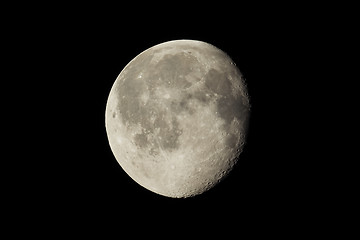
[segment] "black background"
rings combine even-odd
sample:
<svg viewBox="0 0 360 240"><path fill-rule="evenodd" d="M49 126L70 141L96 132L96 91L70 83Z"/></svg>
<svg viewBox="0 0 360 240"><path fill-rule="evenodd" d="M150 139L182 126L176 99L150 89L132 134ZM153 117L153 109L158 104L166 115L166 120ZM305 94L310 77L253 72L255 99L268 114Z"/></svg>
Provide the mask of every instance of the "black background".
<svg viewBox="0 0 360 240"><path fill-rule="evenodd" d="M279 10L277 6L256 6L222 5L196 8L169 2L175 6L144 6L139 10L139 6L59 6L50 8L38 15L31 15L31 21L24 20L16 30L20 35L17 43L24 62L32 62L27 76L31 76L31 96L32 106L29 120L33 125L33 136L39 136L38 140L32 140L36 146L28 150L35 161L24 165L31 170L27 181L21 184L20 195L28 201L18 203L26 213L27 219L32 219L37 216L40 222L60 233L72 229L95 229L101 225L112 230L125 229L129 226L137 227L140 235L142 227L148 226L153 231L161 231L166 226L180 234L194 229L223 230L246 229L257 233L284 229L300 229L305 221L311 221L308 212L319 204L314 197L317 188L311 185L312 164L309 156L304 157L303 145L299 144L306 133L303 123L309 120L302 114L307 108L306 100L299 101L296 97L306 83L303 71L309 68L307 49L314 44L311 37L313 30L303 23L305 18L297 8L290 7L285 11ZM133 181L121 168L114 157L108 143L105 128L105 108L108 95L114 81L126 64L141 52L154 45L175 39L192 39L208 42L223 50L231 57L245 77L251 102L251 115L248 139L238 164L230 175L221 183L202 195L185 199L174 199L161 196L145 189ZM312 211L312 220L318 216Z"/></svg>

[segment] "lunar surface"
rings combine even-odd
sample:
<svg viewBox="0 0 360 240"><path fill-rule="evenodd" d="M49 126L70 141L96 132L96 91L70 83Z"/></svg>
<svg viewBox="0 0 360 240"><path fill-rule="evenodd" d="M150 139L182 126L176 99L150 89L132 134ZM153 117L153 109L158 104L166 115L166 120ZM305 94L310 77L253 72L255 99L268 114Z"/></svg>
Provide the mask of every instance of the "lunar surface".
<svg viewBox="0 0 360 240"><path fill-rule="evenodd" d="M120 165L131 178L145 188L163 196L178 198L191 197L205 192L221 181L231 170L238 160L245 144L250 108L248 93L242 75L230 57L219 49L205 42L190 40L177 40L158 44L142 52L127 64L115 81L111 89L106 106L105 122L108 139L112 152Z"/></svg>

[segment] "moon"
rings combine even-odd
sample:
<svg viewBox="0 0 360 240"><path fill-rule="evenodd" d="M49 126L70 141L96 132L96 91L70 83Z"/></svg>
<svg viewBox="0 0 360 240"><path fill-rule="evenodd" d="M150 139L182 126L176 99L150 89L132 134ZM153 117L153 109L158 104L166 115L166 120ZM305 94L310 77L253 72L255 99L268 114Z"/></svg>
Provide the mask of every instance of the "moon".
<svg viewBox="0 0 360 240"><path fill-rule="evenodd" d="M216 185L230 172L238 161L246 140L250 110L249 97L243 76L229 56L221 50L208 43L192 40L175 40L156 45L142 52L129 62L115 80L108 97L105 114L105 126L110 147L116 159L125 172L140 185L153 192L165 196L175 198L183 198L190 197L203 193Z"/></svg>

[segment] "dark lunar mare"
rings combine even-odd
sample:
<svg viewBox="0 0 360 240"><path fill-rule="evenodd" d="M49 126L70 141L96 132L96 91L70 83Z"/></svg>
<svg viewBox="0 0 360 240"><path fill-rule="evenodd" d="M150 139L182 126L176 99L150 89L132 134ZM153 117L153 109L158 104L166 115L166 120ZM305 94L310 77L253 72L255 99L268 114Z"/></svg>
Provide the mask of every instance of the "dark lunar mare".
<svg viewBox="0 0 360 240"><path fill-rule="evenodd" d="M234 86L228 78L228 73L219 71L214 69L209 70L204 77L205 81L205 87L200 88L192 93L185 91L194 84L186 79L186 75L191 74L194 68L204 69L202 65L189 51L175 54L168 54L162 57L158 63L154 64L150 62L154 55L150 52L145 54L140 55L130 63L122 77L122 81L117 82L118 102L117 110L120 114L123 124L130 126L134 126L138 124L142 127L142 132L135 135L134 140L135 144L140 148L146 148L152 143L150 154L159 154L159 148L167 151L171 151L178 148L179 144L178 140L183 131L176 117L176 115L184 111L190 114L196 111L189 106L189 101L195 99L200 103L206 105L210 103L211 99L216 95L218 99L216 103L217 111L219 117L224 120L223 129L229 134L225 142L228 147L232 148L236 147L237 139L236 133L231 133L229 127L235 117L242 123L247 123L246 119L248 108L246 101L243 96L234 97L231 93ZM156 99L156 87L167 89L171 89L182 92L183 98L177 100L171 99ZM145 104L140 101L140 96L147 91L149 92L149 99ZM154 133L157 128L159 132L157 139L152 139L149 135ZM164 105L169 107L171 114L164 109ZM139 78L140 73L143 77Z"/></svg>
<svg viewBox="0 0 360 240"><path fill-rule="evenodd" d="M143 54L144 56L135 59L128 67L117 87L118 96L118 104L117 109L121 116L123 124L133 126L138 124L143 128L142 132L135 135L134 140L136 145L140 148L148 147L151 141L152 146L150 154L159 154L158 147L167 151L171 151L178 148L179 144L178 139L183 132L178 121L175 116L168 113L163 106L165 99L157 99L156 94L156 87L179 90L184 89L191 86L191 83L186 80L184 76L191 72L189 63L196 61L194 57L185 54L167 55L162 58L156 65L150 64L150 61L153 55L149 54ZM164 104L169 106L169 108L175 112L179 112L183 110L187 110L187 101L182 100L178 102L170 100ZM140 96L147 91L149 92L149 101L144 105L140 100ZM153 133L157 128L159 132L156 139L151 139L149 135ZM143 77L138 78L141 72ZM145 71L150 69L155 71ZM149 121L153 118L153 122ZM171 120L168 119L170 115Z"/></svg>

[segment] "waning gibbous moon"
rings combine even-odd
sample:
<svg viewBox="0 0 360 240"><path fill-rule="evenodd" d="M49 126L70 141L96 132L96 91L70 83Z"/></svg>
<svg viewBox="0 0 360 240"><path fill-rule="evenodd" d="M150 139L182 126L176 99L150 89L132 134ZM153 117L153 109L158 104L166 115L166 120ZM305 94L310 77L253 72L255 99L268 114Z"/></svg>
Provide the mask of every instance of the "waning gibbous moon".
<svg viewBox="0 0 360 240"><path fill-rule="evenodd" d="M204 42L192 40L175 40L156 45L142 52L127 64L115 81L109 94L106 107L105 122L108 139L112 151L116 159L125 172L140 185L147 189L160 195L177 198L191 197L202 193L210 189L223 179L231 170L240 157L246 138L250 108L249 99L244 79L239 70L227 54L210 44Z"/></svg>

